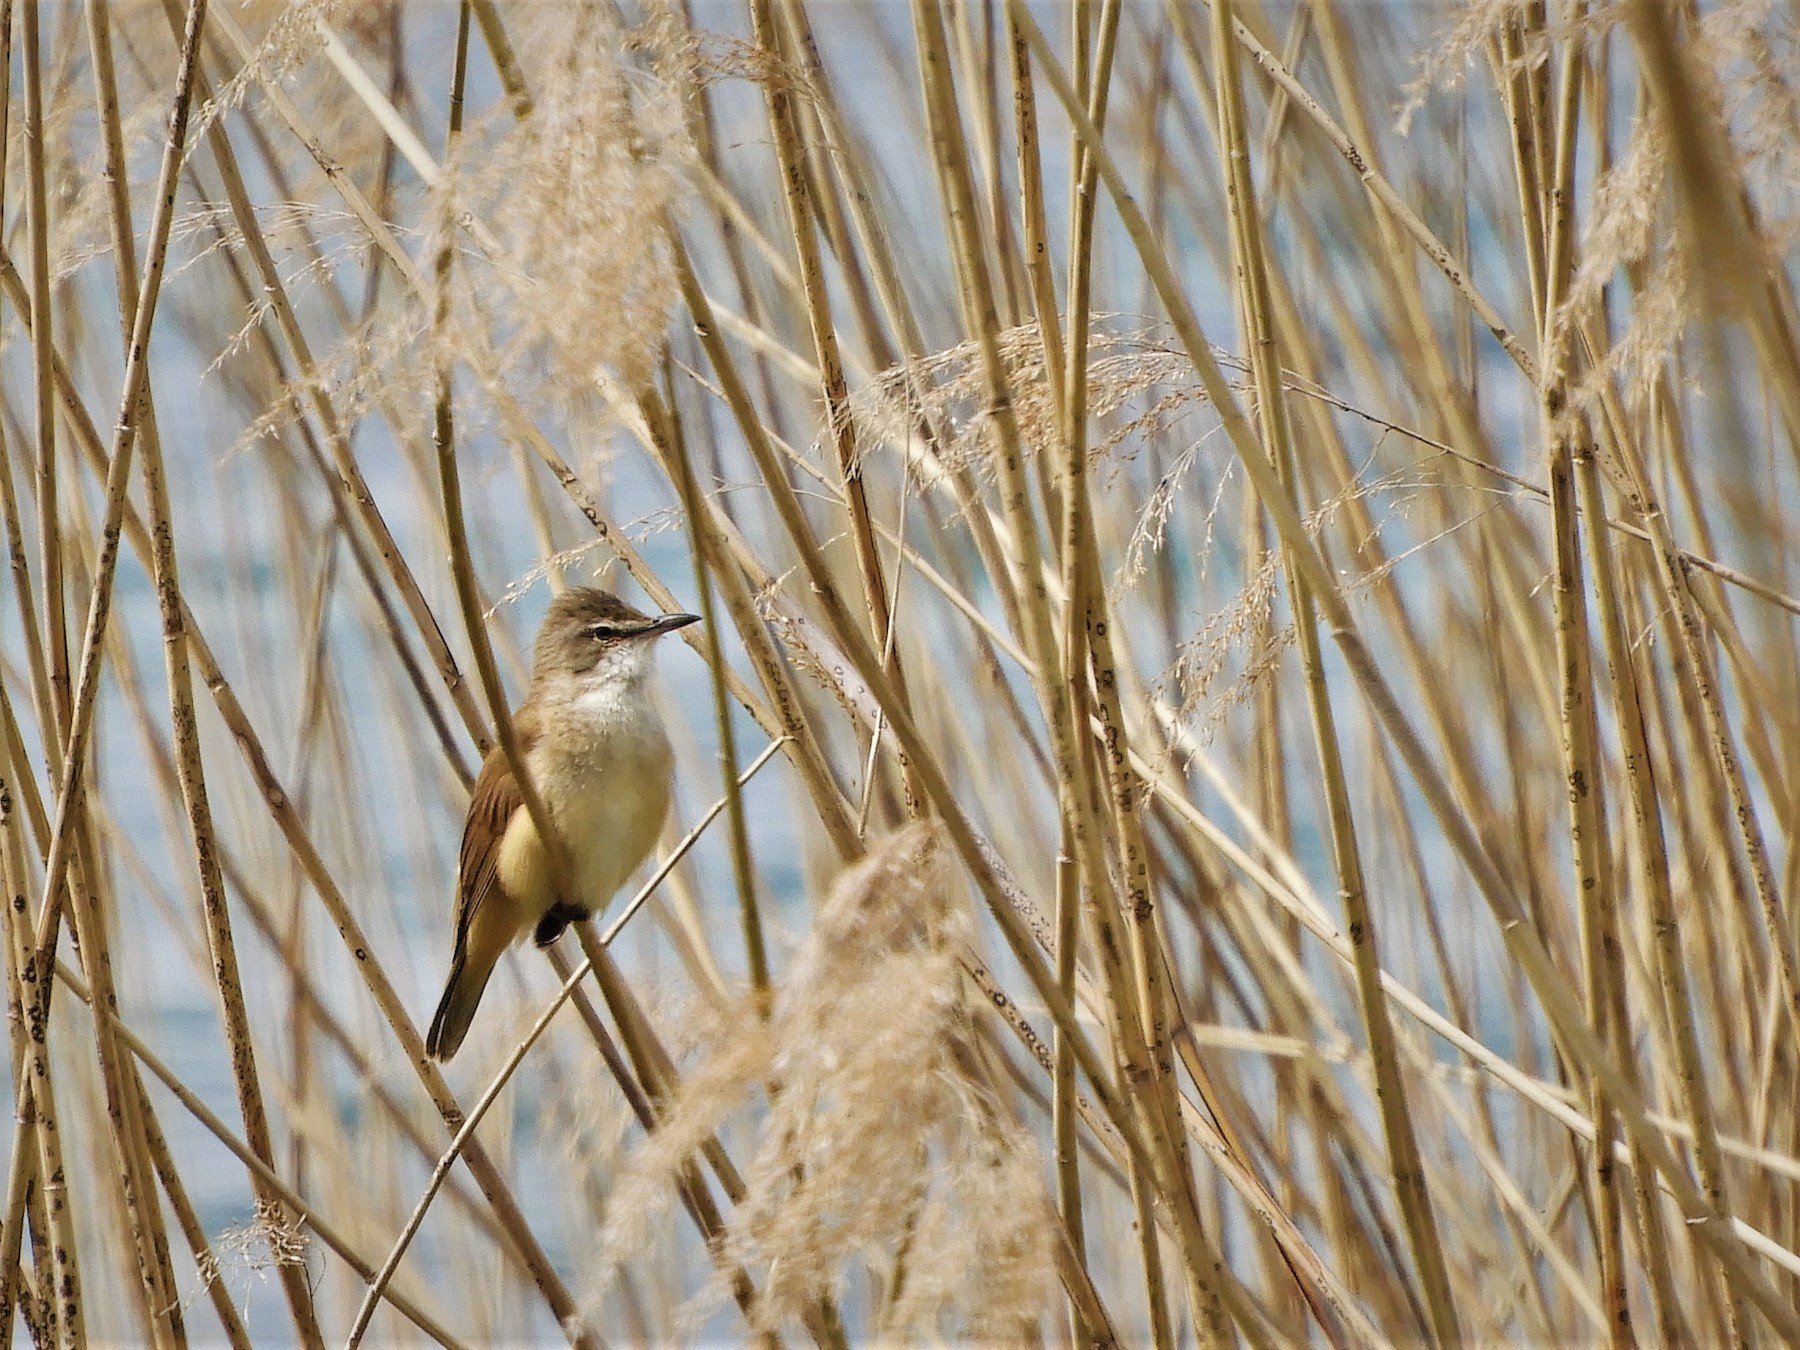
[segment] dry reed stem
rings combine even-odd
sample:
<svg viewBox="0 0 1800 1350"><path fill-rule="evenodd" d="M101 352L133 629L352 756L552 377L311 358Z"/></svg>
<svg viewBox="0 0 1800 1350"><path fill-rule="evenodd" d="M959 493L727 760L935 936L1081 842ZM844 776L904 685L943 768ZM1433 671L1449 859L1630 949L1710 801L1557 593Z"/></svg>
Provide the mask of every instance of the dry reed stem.
<svg viewBox="0 0 1800 1350"><path fill-rule="evenodd" d="M1051 273L1042 173L1037 142L1037 125L1028 47L1010 20L1007 27L1011 57L1023 242L1044 366L1047 372L1064 369L1054 280ZM1060 1032L1055 1035L1052 1074L1052 1148L1057 1174L1058 1202L1072 1255L1083 1263L1087 1258L1080 1173L1075 1066L1070 1046ZM1073 852L1073 823L1065 813L1060 821L1054 903L1056 980L1066 999L1074 1000L1081 913L1079 861ZM1080 1309L1070 1304L1071 1336L1078 1341L1093 1335ZM1068 436L1066 411L1061 400L1053 400L1064 438ZM1072 622L1066 624L1066 640L1072 640L1079 631Z"/></svg>
<svg viewBox="0 0 1800 1350"><path fill-rule="evenodd" d="M876 550L859 459L858 437L824 279L822 257L812 222L812 197L801 161L805 150L791 92L778 80L765 85L772 134L780 172L785 188L789 233L799 254L800 274L824 402L824 414L842 478L872 640L885 646L884 665L899 697L906 698L906 684L897 649L887 642L893 624L880 557ZM751 10L757 43L767 57L779 59L782 48L771 0L752 0ZM915 810L919 793L903 757L900 766L907 780L907 795Z"/></svg>
<svg viewBox="0 0 1800 1350"><path fill-rule="evenodd" d="M1089 722L1088 673L1092 635L1105 632L1104 603L1088 518L1086 441L1094 171L1079 149L1071 158L1072 187L1066 325L1060 348L1068 354L1065 365L1052 368L1065 447L1054 479L1043 492L1046 519L1058 520L1054 538L1061 561L1064 608L1060 661L1052 665L1047 648L1032 654L1041 673L1055 669L1067 697L1069 735ZM1174 1089L1159 989L1152 992L1146 979L1144 926L1152 916L1140 840L1121 830L1123 889L1116 902L1134 934L1135 1007L1114 991L1113 1031L1125 1080L1140 1084L1146 1129L1172 1139L1170 1177L1180 1178L1183 1205L1192 1205L1184 1142L1173 1114ZM1109 981L1122 978L1113 954L1111 877L1092 846L1102 838L1096 748L1083 737L1071 750L1075 771L1061 787L1069 852L1087 881L1088 899ZM1172 1342L1149 1179L1133 1174L1132 1183L1153 1342L1160 1347ZM1117 0L1108 0L1100 13L1097 49L1088 78L1090 116L1104 125L1120 12ZM1089 16L1084 2L1071 13L1076 53L1087 54ZM1204 1289L1193 1284L1190 1262L1189 1308L1197 1327L1210 1300ZM1058 909L1058 961L1074 964L1074 942L1064 942L1065 916ZM1133 789L1127 783L1122 800L1126 813L1134 809ZM1107 672L1096 671L1095 686L1104 697ZM1120 1017L1136 1018L1135 1030L1116 1025ZM1141 1077L1136 1054L1142 1053L1149 1074ZM1058 904L1075 904L1074 887ZM984 347L984 372L993 369ZM1133 1042L1143 1037L1141 1053Z"/></svg>
<svg viewBox="0 0 1800 1350"><path fill-rule="evenodd" d="M1705 654L1700 623L1688 581L1673 557L1674 548L1667 524L1632 446L1616 444L1616 456L1632 486L1634 502L1651 535L1655 582L1669 612L1676 638L1675 667L1677 680L1699 708L1689 724L1702 721L1709 741L1709 772L1703 773L1716 818L1726 819L1725 800L1728 796L1747 856L1753 891L1764 900L1763 916L1770 929L1784 1008L1792 1018L1795 1011L1790 954L1792 939L1780 917L1755 812L1746 805L1744 783ZM1706 1101L1706 1076L1698 1045L1678 1029L1685 1024L1687 1001L1669 981L1683 978L1667 966L1662 976L1671 1000L1669 1015L1677 1021L1677 1059L1696 1127L1696 1162L1702 1185L1712 1204L1727 1214L1723 1174ZM1653 871L1648 883L1652 896L1657 895L1658 850L1646 844L1645 861ZM1642 813L1646 800L1640 795L1633 800L1641 828L1649 831ZM1636 717L1629 708L1620 707L1621 725L1628 725ZM1658 922L1673 922L1672 906L1665 921L1657 904Z"/></svg>
<svg viewBox="0 0 1800 1350"><path fill-rule="evenodd" d="M1437 1345L1460 1346L1462 1337L1449 1285L1449 1276L1412 1120L1411 1108L1379 982L1380 953L1375 918L1367 900L1367 888L1336 724L1321 659L1312 592L1293 556L1293 544L1284 538L1282 546L1329 818L1339 897L1356 960L1357 984L1375 1072L1389 1161ZM1228 0L1219 0L1213 11L1213 46L1226 162L1230 165L1227 188L1239 285L1240 321L1257 379L1264 450L1291 491L1297 471L1269 314L1268 264L1250 176L1244 116L1231 31L1233 15Z"/></svg>
<svg viewBox="0 0 1800 1350"><path fill-rule="evenodd" d="M671 394L663 406L667 445L691 539L702 621L705 626L706 657L711 679L720 771L726 795L733 879L736 886L751 987L759 1001L766 1000L770 987L769 960L738 768L735 733L724 675L726 664L711 579L723 560L703 508L696 474Z"/></svg>
<svg viewBox="0 0 1800 1350"><path fill-rule="evenodd" d="M567 847L539 792L514 729L491 647L487 640L464 519L452 413L453 372L446 363L437 369L437 392L433 412L433 441L437 454L440 490L453 579L468 641L494 730L533 827L545 845L554 894L576 895ZM533 1270L539 1289L574 1347L597 1350L599 1340L579 1324L578 1304L547 1262ZM460 8L450 102L449 150L453 155L460 133L471 7L465 2ZM357 1344L405 1246L404 1240L397 1245L360 1307L348 1343ZM439 330L448 321L451 254L447 236L436 253L437 300L433 320ZM473 1124L465 1116L454 1122L453 1147L434 1172L430 1195L435 1194L456 1155L472 1136ZM498 1084L477 1106L476 1121L491 1103ZM404 1237L409 1238L425 1211L421 1204ZM485 730L478 726L474 730L479 749L486 750Z"/></svg>
<svg viewBox="0 0 1800 1350"><path fill-rule="evenodd" d="M723 545L739 555L739 566L716 566L712 575L718 580L737 631L770 699L766 706L750 692L747 684L732 670L725 677L733 695L772 737L782 738L809 791L816 813L841 858L855 857L861 848L851 809L831 773L814 724L755 607L751 581L741 569L743 551L732 545L732 533L714 501L708 496L704 509L711 522L703 527L714 531L713 549ZM631 423L641 442L657 456L672 479L683 471L674 463L675 448L656 428L667 420L653 415L636 415ZM641 583L655 577L636 551L615 542L615 549ZM648 588L653 595L666 588L658 581ZM685 257L676 243L678 267ZM588 496L578 485L570 492Z"/></svg>
<svg viewBox="0 0 1800 1350"><path fill-rule="evenodd" d="M1672 1036L1682 1093L1697 1136L1714 1132L1712 1113L1706 1095L1692 1013L1693 1003L1678 937L1661 813L1654 808L1656 792L1635 663L1625 632L1617 594L1613 560L1604 535L1590 527L1585 538L1606 657L1611 678L1615 716L1622 740L1627 794L1635 827L1641 900L1653 937L1653 958L1662 1005L1646 1019L1662 1040ZM1666 1244L1646 1168L1633 1141L1632 1169L1657 1325L1665 1339L1673 1339L1670 1329L1676 1303ZM1598 507L1600 492L1594 454L1586 453L1575 465L1579 495L1589 513ZM1615 988L1611 1017L1623 1023L1622 991Z"/></svg>
<svg viewBox="0 0 1800 1350"><path fill-rule="evenodd" d="M34 446L38 481L36 493L38 538L40 551L44 643L47 648L52 707L59 733L66 736L71 699L58 487L52 362L54 321L51 303L49 257L49 211L46 182L40 8L34 0L20 6L24 110L23 139L27 168L27 225L30 240L31 314L33 318Z"/></svg>
<svg viewBox="0 0 1800 1350"><path fill-rule="evenodd" d="M994 295L978 237L960 119L944 85L942 22L930 3L914 5L914 19L938 175L957 260L965 330L973 333L980 351L987 415L998 443L993 454L1005 523L1016 554L1022 636L1039 680L1038 700L1049 723L1061 807L1090 896L1094 943L1105 971L1112 1047L1121 1080L1130 1086L1127 1108L1139 1112L1151 1168L1146 1173L1133 1152L1131 1172L1153 1335L1161 1344L1169 1338L1154 1223L1148 1210L1153 1187L1174 1209L1190 1291L1190 1310L1197 1335L1207 1344L1225 1335L1222 1298L1237 1291L1228 1278L1222 1296L1216 1266L1210 1270L1187 1172L1180 1164L1181 1143L1171 1136L1155 1102L1158 1086L1144 1037L1147 1013L1132 997L1114 924L1115 902L1106 863L1089 747L1074 734L1081 708L1080 684L1051 684L1048 674L1060 667L1047 591L1021 461L1017 415L999 355ZM1254 1341L1260 1328L1245 1327ZM1078 348L1085 361L1085 337Z"/></svg>
<svg viewBox="0 0 1800 1350"><path fill-rule="evenodd" d="M1572 442L1588 437L1583 420L1564 421L1566 363L1559 358L1554 327L1572 272L1572 221L1568 201L1573 191L1574 149L1584 58L1573 46L1563 54L1551 139L1555 146L1553 177L1545 196L1549 215L1541 231L1544 255L1536 295L1540 308L1540 351L1546 364L1542 403L1551 493L1556 565L1555 593L1558 665L1563 671L1563 751L1569 789L1571 853L1580 900L1587 1013L1630 1073L1615 890L1600 763L1587 606L1579 545ZM1593 1155L1593 1185L1597 1193L1596 1233L1606 1310L1603 1326L1616 1350L1630 1346L1630 1309L1623 1249L1623 1208L1613 1162L1614 1127L1603 1087L1590 1082L1590 1113L1598 1128Z"/></svg>
<svg viewBox="0 0 1800 1350"><path fill-rule="evenodd" d="M1668 604L1672 606L1676 638L1705 721L1707 737L1725 788L1781 980L1785 1004L1796 1028L1800 1028L1800 960L1792 923L1774 879L1759 810L1743 771L1732 727L1722 708L1689 584L1674 564L1672 541L1658 537L1656 554ZM1719 172L1726 158L1711 141L1717 134L1712 113L1691 87L1666 19L1647 6L1633 6L1628 26L1645 56L1645 65L1658 76L1658 106L1679 162L1683 204L1689 214L1690 247L1712 230L1723 230L1723 256L1748 256L1755 251L1745 240L1740 196ZM1778 358L1767 348L1788 349L1770 334L1771 327L1786 320L1778 304L1772 314L1754 299L1766 293L1732 268L1718 268L1732 288L1731 298L1751 310L1749 325L1765 362ZM1628 455L1624 462L1639 507L1653 533L1668 535L1637 461ZM1796 396L1791 378L1776 378L1768 386L1780 401L1789 430L1800 425L1793 401Z"/></svg>
<svg viewBox="0 0 1800 1350"><path fill-rule="evenodd" d="M1192 1054L1191 1038L1183 1036L1177 1039L1177 1048L1182 1051L1192 1076L1201 1089L1203 1096L1213 1089L1208 1076ZM1047 952L1059 952L1063 949L1059 946L1054 946L1047 938L1048 927L1039 920L1032 925L1039 942ZM979 981L992 999L1004 1010L1006 1006L1003 994L984 977L980 977ZM995 640L1008 649L1009 654L1029 670L1031 665L1016 648L1012 648L1004 637L994 633ZM1241 1141L1232 1140L1227 1146L1238 1159L1248 1155ZM915 558L908 561L941 585L943 584L922 561ZM1009 1024L1022 1039L1026 1037L1028 1029L1023 1026L1015 1019L1008 1018ZM1259 1213L1263 1212L1260 1191L1246 1192L1246 1195L1256 1194L1258 1200L1252 1206ZM1082 991L1084 1000L1093 1005L1099 1001L1084 987ZM1036 1055L1037 1051L1032 1041L1026 1040L1027 1047ZM1215 1107L1215 1115L1222 1120L1226 1119ZM1022 898L1015 897L1015 904L1020 903ZM1310 1297L1313 1290L1309 1287L1308 1292ZM1317 1263L1305 1262L1310 1266ZM971 615L975 618L979 621L979 616ZM1234 1179L1234 1186L1239 1183ZM1293 1251L1288 1255L1296 1255ZM1096 730L1100 725L1096 723ZM1230 1139L1229 1132L1226 1137ZM1204 1137L1201 1142L1206 1142ZM1051 1066L1047 1063L1046 1068Z"/></svg>
<svg viewBox="0 0 1800 1350"><path fill-rule="evenodd" d="M28 1127L31 1156L21 1174L17 1221L11 1219L14 1201L9 1191L9 1226L16 1235L30 1205L37 1259L33 1261L41 1282L49 1291L42 1298L41 1324L57 1318L64 1336L77 1343L86 1341L80 1265L67 1194L52 1061L46 1056L34 1090L15 1105L15 1113ZM29 866L18 814L20 798L37 809L31 813L38 839L47 842L48 822L37 794L24 788L31 781L11 704L0 682L0 704L7 744L6 779L20 785L5 792L4 864L8 898L7 999L15 1082L32 1054L25 1008L37 995L26 975L36 968L27 920ZM12 1277L19 1255L18 1245L9 1245L3 1253L8 1277L0 1284L0 1309L10 1310L16 1298L24 1309Z"/></svg>

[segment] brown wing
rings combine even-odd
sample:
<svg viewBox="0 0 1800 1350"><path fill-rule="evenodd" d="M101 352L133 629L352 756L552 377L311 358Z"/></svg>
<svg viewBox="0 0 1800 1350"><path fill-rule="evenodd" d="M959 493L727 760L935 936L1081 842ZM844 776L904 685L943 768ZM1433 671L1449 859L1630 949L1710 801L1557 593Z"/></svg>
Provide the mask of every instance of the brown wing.
<svg viewBox="0 0 1800 1350"><path fill-rule="evenodd" d="M459 866L455 948L446 987L426 1037L426 1050L434 1058L448 1060L463 1042L496 961L532 921L508 889L521 883L521 862L529 875L535 831L509 851L505 841L521 813L522 798L503 752L497 748L488 755L477 778L466 821ZM514 719L521 745L527 754L538 736L534 717L528 713Z"/></svg>
<svg viewBox="0 0 1800 1350"><path fill-rule="evenodd" d="M497 869L502 842L516 812L523 806L523 798L502 747L497 744L488 752L474 786L459 856L456 950L463 952L475 914L497 882ZM521 753L528 754L540 736L536 717L527 709L513 719Z"/></svg>

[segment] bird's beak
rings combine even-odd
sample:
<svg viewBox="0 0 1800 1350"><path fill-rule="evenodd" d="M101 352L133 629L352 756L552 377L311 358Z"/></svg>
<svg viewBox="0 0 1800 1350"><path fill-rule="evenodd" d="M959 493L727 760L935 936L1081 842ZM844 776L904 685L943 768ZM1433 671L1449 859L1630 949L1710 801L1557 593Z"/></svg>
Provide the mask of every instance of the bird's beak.
<svg viewBox="0 0 1800 1350"><path fill-rule="evenodd" d="M640 631L642 636L655 636L676 630L699 621L700 616L686 613L675 613L662 616Z"/></svg>

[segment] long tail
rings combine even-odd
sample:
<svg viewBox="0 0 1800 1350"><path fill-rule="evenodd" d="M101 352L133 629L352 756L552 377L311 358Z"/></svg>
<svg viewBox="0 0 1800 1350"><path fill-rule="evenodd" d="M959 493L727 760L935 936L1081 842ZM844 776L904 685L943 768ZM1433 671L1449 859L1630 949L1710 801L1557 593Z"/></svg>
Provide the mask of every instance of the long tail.
<svg viewBox="0 0 1800 1350"><path fill-rule="evenodd" d="M441 1061L447 1061L455 1055L463 1042L482 997L495 963L493 959L470 964L465 953L459 952L454 959L445 990L432 1021L426 1041L427 1054Z"/></svg>

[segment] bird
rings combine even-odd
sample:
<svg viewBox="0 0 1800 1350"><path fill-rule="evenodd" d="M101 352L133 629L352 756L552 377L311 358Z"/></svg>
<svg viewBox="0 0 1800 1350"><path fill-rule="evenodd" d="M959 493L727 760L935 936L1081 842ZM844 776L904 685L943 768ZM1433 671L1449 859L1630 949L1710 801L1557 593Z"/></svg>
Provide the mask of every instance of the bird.
<svg viewBox="0 0 1800 1350"><path fill-rule="evenodd" d="M649 688L656 637L698 621L694 614L647 615L603 588L571 586L552 601L536 639L529 692L511 719L520 754L567 857L567 894L558 894L549 849L537 830L503 748L497 744L486 756L473 788L460 847L454 948L447 982L425 1041L428 1055L449 1061L461 1047L499 956L529 933L541 948L556 942L568 925L601 910L647 856L670 810L674 754Z"/></svg>

